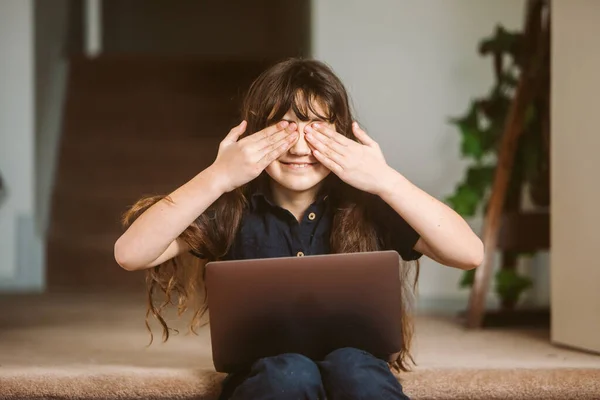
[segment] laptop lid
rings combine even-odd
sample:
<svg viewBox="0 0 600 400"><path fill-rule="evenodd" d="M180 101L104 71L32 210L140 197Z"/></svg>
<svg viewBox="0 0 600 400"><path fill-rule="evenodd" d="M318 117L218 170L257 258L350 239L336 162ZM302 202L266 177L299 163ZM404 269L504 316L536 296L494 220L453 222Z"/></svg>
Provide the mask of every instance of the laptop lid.
<svg viewBox="0 0 600 400"><path fill-rule="evenodd" d="M220 372L232 372L248 366L258 359L285 353L299 353L315 360L323 359L328 353L338 348L351 347L359 348L387 361L392 361L402 348L401 307L400 257L396 251L375 252L214 262L206 264L206 278L213 359L216 370Z"/></svg>

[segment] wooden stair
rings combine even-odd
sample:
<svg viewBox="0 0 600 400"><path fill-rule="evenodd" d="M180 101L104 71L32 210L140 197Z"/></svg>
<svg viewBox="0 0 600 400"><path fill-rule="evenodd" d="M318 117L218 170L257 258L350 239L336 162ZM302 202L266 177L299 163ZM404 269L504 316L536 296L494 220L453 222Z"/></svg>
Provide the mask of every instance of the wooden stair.
<svg viewBox="0 0 600 400"><path fill-rule="evenodd" d="M114 261L113 244L122 231L119 221L121 214L137 199L146 194L167 194L208 166L214 159L219 142L231 127L239 123L240 98L253 80L271 61L216 61L187 57L105 56L93 60L78 58L72 59L57 173L54 190L47 249L47 284L50 291L126 290L143 290L143 274L123 271Z"/></svg>

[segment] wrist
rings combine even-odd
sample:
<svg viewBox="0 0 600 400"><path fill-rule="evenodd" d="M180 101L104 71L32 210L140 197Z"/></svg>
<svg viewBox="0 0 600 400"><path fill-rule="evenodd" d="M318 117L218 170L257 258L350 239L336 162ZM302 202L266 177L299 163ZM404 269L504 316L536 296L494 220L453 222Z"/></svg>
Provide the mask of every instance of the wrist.
<svg viewBox="0 0 600 400"><path fill-rule="evenodd" d="M226 193L234 189L228 181L225 173L220 169L218 165L212 164L207 168L200 174L206 182L208 186L217 198Z"/></svg>
<svg viewBox="0 0 600 400"><path fill-rule="evenodd" d="M402 175L392 168L388 166L384 172L380 175L379 184L376 190L376 194L383 199L393 197L399 185L401 185L403 177Z"/></svg>

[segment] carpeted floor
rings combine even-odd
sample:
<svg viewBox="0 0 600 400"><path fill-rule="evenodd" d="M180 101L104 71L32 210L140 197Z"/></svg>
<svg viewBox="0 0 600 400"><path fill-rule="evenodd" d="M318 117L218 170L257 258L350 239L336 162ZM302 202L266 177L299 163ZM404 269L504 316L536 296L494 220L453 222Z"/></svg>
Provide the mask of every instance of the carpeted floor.
<svg viewBox="0 0 600 400"><path fill-rule="evenodd" d="M223 376L213 372L208 331L202 330L199 336L180 334L163 344L158 340L147 348L148 336L143 323L145 307L141 297L87 295L64 295L2 296L0 300L0 398L57 399L216 399L219 391L219 383ZM550 345L548 330L500 330L466 331L449 317L419 316L415 353L418 365L415 370L400 377L408 394L414 399L600 399L600 357Z"/></svg>

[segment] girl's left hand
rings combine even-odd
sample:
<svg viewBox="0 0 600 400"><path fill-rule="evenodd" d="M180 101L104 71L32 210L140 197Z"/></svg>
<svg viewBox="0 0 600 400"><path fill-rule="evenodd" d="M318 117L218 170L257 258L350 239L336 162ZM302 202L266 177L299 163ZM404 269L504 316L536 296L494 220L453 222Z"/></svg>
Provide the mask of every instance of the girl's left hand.
<svg viewBox="0 0 600 400"><path fill-rule="evenodd" d="M357 123L353 121L352 130L359 142L350 139L323 124L315 123L305 126L305 137L312 149L314 157L346 183L360 190L377 195L383 185L382 174L389 169L379 145L362 130Z"/></svg>

